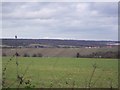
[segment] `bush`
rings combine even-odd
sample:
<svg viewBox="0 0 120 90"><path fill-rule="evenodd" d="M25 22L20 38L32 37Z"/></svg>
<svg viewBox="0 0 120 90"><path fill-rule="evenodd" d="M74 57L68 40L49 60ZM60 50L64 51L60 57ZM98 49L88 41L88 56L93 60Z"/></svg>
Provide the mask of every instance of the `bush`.
<svg viewBox="0 0 120 90"><path fill-rule="evenodd" d="M33 54L32 57L37 57L37 55L35 54Z"/></svg>
<svg viewBox="0 0 120 90"><path fill-rule="evenodd" d="M40 53L38 53L38 57L42 57L43 55Z"/></svg>
<svg viewBox="0 0 120 90"><path fill-rule="evenodd" d="M30 57L30 55L26 53L22 56L25 57Z"/></svg>
<svg viewBox="0 0 120 90"><path fill-rule="evenodd" d="M42 54L40 53L36 54L33 54L32 57L42 57Z"/></svg>
<svg viewBox="0 0 120 90"><path fill-rule="evenodd" d="M118 53L116 52L109 51L107 52L99 52L93 53L87 56L90 58L117 58L118 57Z"/></svg>
<svg viewBox="0 0 120 90"><path fill-rule="evenodd" d="M2 56L7 56L6 53L2 53Z"/></svg>

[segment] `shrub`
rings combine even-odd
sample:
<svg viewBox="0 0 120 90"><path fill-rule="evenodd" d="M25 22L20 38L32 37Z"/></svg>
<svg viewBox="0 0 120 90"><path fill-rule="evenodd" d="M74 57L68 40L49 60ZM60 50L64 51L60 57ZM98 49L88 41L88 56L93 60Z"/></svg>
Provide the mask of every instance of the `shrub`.
<svg viewBox="0 0 120 90"><path fill-rule="evenodd" d="M25 57L30 57L30 55L26 53L22 56Z"/></svg>
<svg viewBox="0 0 120 90"><path fill-rule="evenodd" d="M37 55L35 54L33 54L32 57L37 57Z"/></svg>
<svg viewBox="0 0 120 90"><path fill-rule="evenodd" d="M2 53L2 56L7 56L6 53Z"/></svg>
<svg viewBox="0 0 120 90"><path fill-rule="evenodd" d="M42 57L43 55L40 53L38 53L38 57Z"/></svg>

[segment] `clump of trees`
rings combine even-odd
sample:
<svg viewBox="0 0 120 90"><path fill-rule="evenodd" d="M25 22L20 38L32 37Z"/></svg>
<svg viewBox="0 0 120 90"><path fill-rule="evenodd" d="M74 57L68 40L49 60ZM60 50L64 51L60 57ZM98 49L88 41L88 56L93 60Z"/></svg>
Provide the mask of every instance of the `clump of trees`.
<svg viewBox="0 0 120 90"><path fill-rule="evenodd" d="M30 55L26 53L24 53L23 57L30 57Z"/></svg>
<svg viewBox="0 0 120 90"><path fill-rule="evenodd" d="M120 51L116 52L109 51L107 52L94 52L88 55L80 55L80 53L77 53L76 56L78 58L119 58L120 57L120 53L119 55Z"/></svg>
<svg viewBox="0 0 120 90"><path fill-rule="evenodd" d="M87 56L89 56L89 57L102 58L118 58L118 52L113 52L110 51L106 52L99 52L93 53Z"/></svg>
<svg viewBox="0 0 120 90"><path fill-rule="evenodd" d="M33 54L32 57L40 57L44 56L40 53L36 54Z"/></svg>
<svg viewBox="0 0 120 90"><path fill-rule="evenodd" d="M2 55L3 57L8 56L10 56L5 53L2 53ZM21 55L16 52L15 54L16 56L20 56Z"/></svg>
<svg viewBox="0 0 120 90"><path fill-rule="evenodd" d="M31 57L41 57L44 56L40 53L37 54L33 53L35 54L31 55ZM27 53L26 53L22 56L25 57L30 57L30 55Z"/></svg>

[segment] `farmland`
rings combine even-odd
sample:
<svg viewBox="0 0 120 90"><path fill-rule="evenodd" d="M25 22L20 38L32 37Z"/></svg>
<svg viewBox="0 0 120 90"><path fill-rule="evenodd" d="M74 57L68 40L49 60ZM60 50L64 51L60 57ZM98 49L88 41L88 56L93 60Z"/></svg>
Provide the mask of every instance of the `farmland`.
<svg viewBox="0 0 120 90"><path fill-rule="evenodd" d="M101 88L108 88L112 87L117 88L118 86L118 60L116 59L111 59L93 58L70 58L52 57L49 58L45 57L41 57L43 58L37 57L19 57L17 58L19 65L18 70L20 75L21 75L25 72L26 68L28 68L27 70L24 78L26 79L30 79L32 85L33 85L37 88L74 88L72 87L80 88L84 88L88 87L89 82L91 85L91 87L96 88L96 87ZM15 84L14 82L16 79L16 67L15 58L13 58L9 63L6 70L6 78L7 78L6 82L6 86L7 88L10 84L11 85L10 87L16 87L17 85L17 81ZM2 57L3 69L8 61L9 61L10 57ZM94 69L93 65L95 64L96 66L96 68L90 83L90 78L92 73ZM19 87L23 87L25 86L24 84ZM12 86L11 83L12 83L13 83Z"/></svg>
<svg viewBox="0 0 120 90"><path fill-rule="evenodd" d="M18 52L20 56L24 56L25 53L29 54L29 56L33 56L31 55L41 53L43 57L76 57L76 54L79 53L81 54L79 55L85 55L85 56L89 55L93 53L102 52L102 53L111 52L118 52L118 50L117 46L115 47L109 48L105 47L97 48L87 48L83 47L79 48L17 48L17 52ZM6 54L6 56L11 56L15 54L16 50L15 48L3 48L2 51L2 53Z"/></svg>
<svg viewBox="0 0 120 90"><path fill-rule="evenodd" d="M18 88L23 88L27 86L29 87L42 88L112 88L117 88L118 86L118 61L117 59L119 55L118 52L118 47L115 42L111 41L98 41L66 40L54 40L50 39L46 40L38 39L3 39L3 41L2 46L0 50L2 50L2 61L3 75L4 87L8 87L12 88L14 87ZM13 55L15 57L11 59L10 59ZM18 83L23 82L20 84Z"/></svg>

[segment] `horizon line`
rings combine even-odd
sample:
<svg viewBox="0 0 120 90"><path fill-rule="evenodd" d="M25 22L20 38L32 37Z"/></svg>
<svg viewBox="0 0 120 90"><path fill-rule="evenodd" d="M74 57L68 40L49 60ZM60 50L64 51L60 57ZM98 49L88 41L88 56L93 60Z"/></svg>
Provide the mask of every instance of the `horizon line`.
<svg viewBox="0 0 120 90"><path fill-rule="evenodd" d="M75 40L88 41L120 41L118 40L100 40L88 39L74 39L64 38L66 39L62 38L16 38L19 39L36 39L49 40ZM16 39L14 38L0 38L1 39Z"/></svg>

